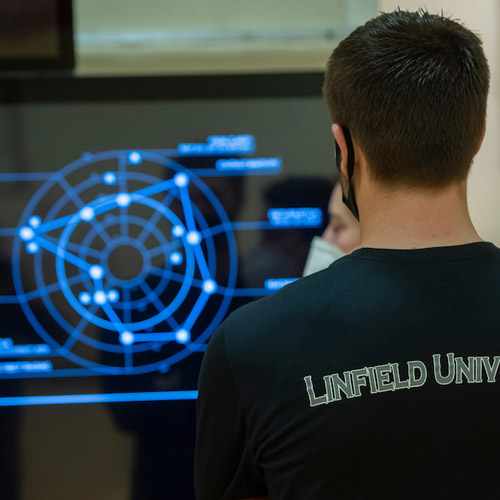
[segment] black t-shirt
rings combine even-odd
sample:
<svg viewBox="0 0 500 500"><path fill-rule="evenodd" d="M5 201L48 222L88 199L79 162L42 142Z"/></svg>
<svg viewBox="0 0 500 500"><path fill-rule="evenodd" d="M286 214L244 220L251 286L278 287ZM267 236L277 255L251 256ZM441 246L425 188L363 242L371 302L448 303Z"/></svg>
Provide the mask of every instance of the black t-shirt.
<svg viewBox="0 0 500 500"><path fill-rule="evenodd" d="M197 443L195 466L197 496L199 500L231 500L268 494L272 500L497 498L500 483L500 250L488 241L463 245L412 250L395 250L362 248L340 259L325 270L295 282L271 296L240 308L221 325L209 343L202 367L199 384Z"/></svg>

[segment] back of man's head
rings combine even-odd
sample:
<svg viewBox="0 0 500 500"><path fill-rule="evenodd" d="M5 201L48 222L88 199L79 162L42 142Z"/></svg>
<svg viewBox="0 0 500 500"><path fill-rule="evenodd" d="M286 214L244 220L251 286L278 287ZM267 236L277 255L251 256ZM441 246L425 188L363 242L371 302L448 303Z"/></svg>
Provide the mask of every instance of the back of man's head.
<svg viewBox="0 0 500 500"><path fill-rule="evenodd" d="M397 11L383 14L359 27L337 46L329 60L325 76L323 91L333 121L349 128L367 160L371 174L377 181L390 186L438 189L466 179L474 156L478 149L484 131L489 80L489 70L480 39L461 24L446 17L425 12Z"/></svg>

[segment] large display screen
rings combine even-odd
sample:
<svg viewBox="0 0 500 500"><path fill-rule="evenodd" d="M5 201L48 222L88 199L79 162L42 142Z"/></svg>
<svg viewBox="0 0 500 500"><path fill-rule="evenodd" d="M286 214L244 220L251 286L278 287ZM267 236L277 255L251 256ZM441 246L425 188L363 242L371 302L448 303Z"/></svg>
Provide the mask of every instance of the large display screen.
<svg viewBox="0 0 500 500"><path fill-rule="evenodd" d="M147 89L160 81L127 82L128 90L112 101L87 91L85 99L77 91L85 82L66 84L65 97L14 99L1 104L0 172L0 265L2 269L0 292L0 410L10 421L27 407L31 418L71 405L74 416L89 406L83 403L99 403L117 428L135 438L133 479L124 479L137 498L192 498L191 470L197 376L204 350L215 328L236 308L270 294L301 277L312 237L324 231L334 175L333 144L327 114L318 89L306 84L303 95L281 97L254 95L208 98L143 98ZM23 448L18 445L19 463L23 463ZM87 493L80 498L101 498ZM68 95L68 85L77 85Z"/></svg>

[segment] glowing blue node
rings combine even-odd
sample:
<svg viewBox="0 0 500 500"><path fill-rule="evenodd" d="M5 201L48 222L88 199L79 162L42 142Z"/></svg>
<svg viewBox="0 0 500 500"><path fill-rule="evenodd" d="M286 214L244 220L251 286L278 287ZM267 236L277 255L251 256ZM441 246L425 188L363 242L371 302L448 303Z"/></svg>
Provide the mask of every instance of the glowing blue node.
<svg viewBox="0 0 500 500"><path fill-rule="evenodd" d="M137 151L133 151L129 153L128 159L131 164L137 164L141 163L142 159L142 155L138 152Z"/></svg>
<svg viewBox="0 0 500 500"><path fill-rule="evenodd" d="M108 291L107 296L107 298L110 303L114 303L118 302L119 298L119 294L118 291L113 289L113 290Z"/></svg>
<svg viewBox="0 0 500 500"><path fill-rule="evenodd" d="M28 243L26 248L28 253L33 254L38 253L38 252L40 249L39 245L36 243L32 241Z"/></svg>
<svg viewBox="0 0 500 500"><path fill-rule="evenodd" d="M24 226L20 228L19 233L20 238L24 241L28 241L32 239L35 235L33 229L27 226Z"/></svg>
<svg viewBox="0 0 500 500"><path fill-rule="evenodd" d="M103 291L100 290L95 292L93 298L95 303L99 305L102 305L106 303L107 299L106 295L104 291Z"/></svg>
<svg viewBox="0 0 500 500"><path fill-rule="evenodd" d="M204 292L210 295L214 293L216 293L215 292L217 288L217 284L214 280L208 279L203 282L202 287L202 288Z"/></svg>
<svg viewBox="0 0 500 500"><path fill-rule="evenodd" d="M184 187L188 185L189 183L189 178L186 174L181 172L182 173L177 173L174 177L174 182L176 186L180 187Z"/></svg>
<svg viewBox="0 0 500 500"><path fill-rule="evenodd" d="M134 335L134 334L128 331L125 331L120 334L119 339L122 345L128 346L133 344L135 340Z"/></svg>
<svg viewBox="0 0 500 500"><path fill-rule="evenodd" d="M184 329L180 329L175 333L176 341L181 344L183 344L187 343L190 339L190 332Z"/></svg>
<svg viewBox="0 0 500 500"><path fill-rule="evenodd" d="M31 227L36 228L40 226L41 222L41 218L37 216L32 216L28 219L28 223Z"/></svg>
<svg viewBox="0 0 500 500"><path fill-rule="evenodd" d="M80 210L79 215L81 219L88 222L94 219L95 217L95 213L93 208L89 206L86 206Z"/></svg>
<svg viewBox="0 0 500 500"><path fill-rule="evenodd" d="M94 279L98 280L102 278L104 274L104 269L102 266L98 265L94 265L90 267L89 271L89 275Z"/></svg>
<svg viewBox="0 0 500 500"><path fill-rule="evenodd" d="M178 225L174 225L172 228L172 235L175 237L181 237L184 233L184 229L182 226Z"/></svg>
<svg viewBox="0 0 500 500"><path fill-rule="evenodd" d="M87 292L83 292L79 294L79 300L81 304L86 305L90 304L92 300L91 294Z"/></svg>
<svg viewBox="0 0 500 500"><path fill-rule="evenodd" d="M107 185L112 185L116 184L117 180L117 177L115 173L111 172L107 172L103 174L103 182Z"/></svg>
<svg viewBox="0 0 500 500"><path fill-rule="evenodd" d="M187 242L191 245L195 245L200 243L199 242L201 241L201 236L199 232L194 230L187 233L186 238Z"/></svg>
<svg viewBox="0 0 500 500"><path fill-rule="evenodd" d="M169 259L171 264L173 265L177 265L182 263L183 259L182 254L179 252L172 252L170 255Z"/></svg>
<svg viewBox="0 0 500 500"><path fill-rule="evenodd" d="M117 195L116 199L116 203L121 207L127 207L130 205L131 201L131 196L127 193L121 193Z"/></svg>

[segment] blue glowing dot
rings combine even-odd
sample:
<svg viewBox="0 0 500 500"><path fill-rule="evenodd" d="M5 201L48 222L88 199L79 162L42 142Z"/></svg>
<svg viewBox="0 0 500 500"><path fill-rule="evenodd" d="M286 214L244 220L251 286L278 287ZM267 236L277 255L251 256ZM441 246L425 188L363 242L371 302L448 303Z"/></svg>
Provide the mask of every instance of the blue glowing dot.
<svg viewBox="0 0 500 500"><path fill-rule="evenodd" d="M184 187L188 185L189 183L189 177L184 173L177 173L174 177L174 182L176 186L180 187Z"/></svg>
<svg viewBox="0 0 500 500"><path fill-rule="evenodd" d="M24 226L20 228L19 233L20 238L24 241L28 241L32 239L35 235L33 229L27 226Z"/></svg>
<svg viewBox="0 0 500 500"><path fill-rule="evenodd" d="M100 290L95 292L93 298L95 303L99 305L102 305L106 303L107 299L106 295L104 291L103 291Z"/></svg>
<svg viewBox="0 0 500 500"><path fill-rule="evenodd" d="M115 173L111 172L107 172L103 174L103 182L108 185L112 185L116 184L117 181L117 177Z"/></svg>
<svg viewBox="0 0 500 500"><path fill-rule="evenodd" d="M127 207L130 205L131 201L131 196L127 193L119 193L116 198L116 202L119 206L123 207Z"/></svg>
<svg viewBox="0 0 500 500"><path fill-rule="evenodd" d="M184 233L184 228L180 225L174 225L172 228L172 235L175 237L181 237Z"/></svg>
<svg viewBox="0 0 500 500"><path fill-rule="evenodd" d="M113 290L108 291L107 296L108 301L112 303L116 303L119 299L119 295L118 291L113 289Z"/></svg>
<svg viewBox="0 0 500 500"><path fill-rule="evenodd" d="M102 278L104 274L104 270L102 266L98 265L94 265L90 267L89 271L89 275L94 279L98 280Z"/></svg>
<svg viewBox="0 0 500 500"><path fill-rule="evenodd" d="M208 294L211 295L211 294L216 293L215 292L217 288L217 284L214 280L210 279L203 281L202 287L203 291Z"/></svg>
<svg viewBox="0 0 500 500"><path fill-rule="evenodd" d="M128 331L123 331L120 335L119 339L122 345L128 346L129 345L133 344L135 340L134 334Z"/></svg>
<svg viewBox="0 0 500 500"><path fill-rule="evenodd" d="M142 159L142 156L139 152L135 151L134 151L129 153L128 159L131 164L137 164L141 163Z"/></svg>
<svg viewBox="0 0 500 500"><path fill-rule="evenodd" d="M191 245L195 245L199 243L201 240L201 236L199 232L193 230L187 233L186 238L187 242Z"/></svg>
<svg viewBox="0 0 500 500"><path fill-rule="evenodd" d="M32 241L28 243L26 248L28 253L33 254L38 253L38 252L40 249L39 245L36 243Z"/></svg>
<svg viewBox="0 0 500 500"><path fill-rule="evenodd" d="M79 300L81 304L86 305L90 304L92 300L91 294L87 292L83 292L79 294Z"/></svg>
<svg viewBox="0 0 500 500"><path fill-rule="evenodd" d="M87 207L83 207L79 212L79 215L82 220L86 221L90 221L94 219L95 217L95 212L93 208L89 206L85 206Z"/></svg>
<svg viewBox="0 0 500 500"><path fill-rule="evenodd" d="M37 216L32 216L28 219L28 223L31 227L36 228L40 226L41 222L41 218Z"/></svg>
<svg viewBox="0 0 500 500"><path fill-rule="evenodd" d="M176 340L179 343L183 344L187 343L190 339L190 334L187 330L183 329L179 329L175 334Z"/></svg>
<svg viewBox="0 0 500 500"><path fill-rule="evenodd" d="M182 263L183 259L182 254L179 252L172 252L169 257L170 263L173 265L177 265Z"/></svg>

